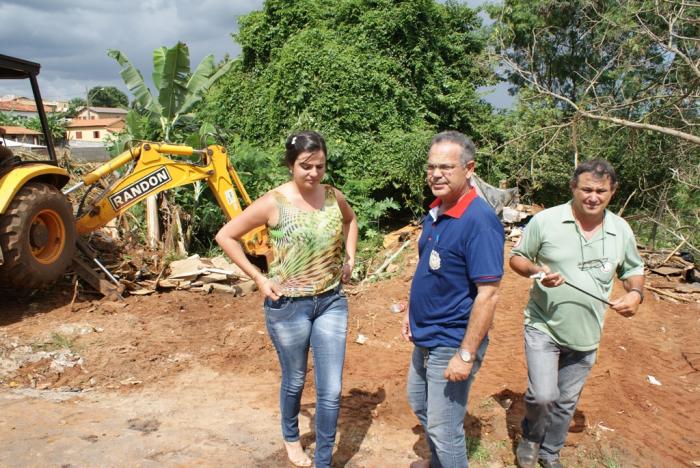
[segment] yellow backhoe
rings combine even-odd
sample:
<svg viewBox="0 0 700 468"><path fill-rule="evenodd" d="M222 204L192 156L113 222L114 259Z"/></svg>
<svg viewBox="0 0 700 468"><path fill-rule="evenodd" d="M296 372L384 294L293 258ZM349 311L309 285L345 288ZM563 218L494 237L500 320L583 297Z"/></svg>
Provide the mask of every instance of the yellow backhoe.
<svg viewBox="0 0 700 468"><path fill-rule="evenodd" d="M61 192L69 180L69 173L58 165L36 77L41 69L39 64L0 54L0 79L26 79L30 81L45 140L45 159L24 160L17 149L9 147L0 130L0 183L0 287L30 289L47 286L62 276L71 265L96 288L104 292L103 281L87 278L92 272L92 265L85 263L76 253L76 245L101 268L109 278L114 279L79 237L93 232L147 197L172 188L205 180L229 220L242 212L241 200L248 205L251 201L223 146L213 145L201 150L187 146L146 142L133 147L82 177L79 183ZM66 195L82 187L89 187L118 170L122 175L88 203L81 201L79 211L75 215ZM267 230L259 228L244 235L243 245L248 255L268 257L270 251ZM196 162L184 159L174 159L169 156L197 156Z"/></svg>

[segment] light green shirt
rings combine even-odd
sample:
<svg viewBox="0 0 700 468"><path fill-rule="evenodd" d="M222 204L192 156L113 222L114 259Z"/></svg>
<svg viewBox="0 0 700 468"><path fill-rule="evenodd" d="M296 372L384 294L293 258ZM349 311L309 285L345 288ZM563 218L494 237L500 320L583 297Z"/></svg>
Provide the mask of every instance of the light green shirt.
<svg viewBox="0 0 700 468"><path fill-rule="evenodd" d="M589 241L585 239L574 220L571 202L542 211L533 217L510 255L522 256L539 265L547 265L551 272L560 272L568 282L600 298L609 300L615 273L623 280L630 277L644 274L643 262L637 250L633 232L625 220L606 210L603 225ZM525 311L525 323L546 333L561 345L574 350L585 351L597 349L600 341L607 305L565 284L557 287L548 288L535 281L530 291L530 298Z"/></svg>

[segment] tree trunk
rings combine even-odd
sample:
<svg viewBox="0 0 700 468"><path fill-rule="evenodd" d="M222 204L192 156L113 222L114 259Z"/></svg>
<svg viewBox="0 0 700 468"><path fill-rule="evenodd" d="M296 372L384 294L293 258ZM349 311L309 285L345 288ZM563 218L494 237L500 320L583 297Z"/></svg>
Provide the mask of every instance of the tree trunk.
<svg viewBox="0 0 700 468"><path fill-rule="evenodd" d="M160 231L158 214L157 199L155 195L147 197L146 202L147 237L148 246L155 250L158 246L158 242L160 238Z"/></svg>

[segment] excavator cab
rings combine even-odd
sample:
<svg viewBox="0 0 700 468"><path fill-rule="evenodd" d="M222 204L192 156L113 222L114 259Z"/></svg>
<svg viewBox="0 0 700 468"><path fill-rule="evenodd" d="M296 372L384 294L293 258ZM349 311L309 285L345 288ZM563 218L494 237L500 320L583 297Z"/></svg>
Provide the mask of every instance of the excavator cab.
<svg viewBox="0 0 700 468"><path fill-rule="evenodd" d="M0 96L5 95L7 90L16 88L6 85L21 80L29 85L22 89L31 89L34 105L23 104L17 99L15 107L11 106L6 114L20 116L35 112L41 124L41 138L31 142L23 141L13 136L22 133L32 135L19 125L0 125L0 287L30 289L47 286L62 276L71 262L75 249L75 223L70 203L60 190L70 179L67 171L59 167L37 78L40 71L40 64L0 54Z"/></svg>
<svg viewBox="0 0 700 468"><path fill-rule="evenodd" d="M16 80L11 84L15 84L17 80L23 81L26 86L18 87L23 91L31 92L33 99L33 105L20 97L12 99L6 99L3 106L0 110L10 115L27 116L35 112L41 124L42 132L28 132L24 134L31 137L35 135L40 137L38 141L34 140L29 141L17 141L12 136L12 131L21 128L16 125L0 125L0 140L5 149L4 154L19 152L21 158L22 149L28 149L33 156L23 163L42 162L57 166L57 159L44 104L39 89L37 77L40 71L40 64L0 54L0 96L14 94L2 92L8 89L17 92L17 88L10 88L6 85L11 82L5 80ZM13 151L14 147L20 151Z"/></svg>

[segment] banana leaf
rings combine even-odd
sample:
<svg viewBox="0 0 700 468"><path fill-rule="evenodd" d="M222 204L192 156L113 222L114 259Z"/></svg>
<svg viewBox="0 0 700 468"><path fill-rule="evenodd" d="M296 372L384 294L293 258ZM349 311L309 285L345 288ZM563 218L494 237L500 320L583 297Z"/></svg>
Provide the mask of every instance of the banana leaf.
<svg viewBox="0 0 700 468"><path fill-rule="evenodd" d="M205 92L222 76L230 69L234 62L229 61L217 70L213 75L205 77L197 77L194 82L195 74L188 84L188 96L181 108L181 113L185 113L191 110L193 106L201 100Z"/></svg>
<svg viewBox="0 0 700 468"><path fill-rule="evenodd" d="M162 118L171 122L175 121L187 96L187 84L190 73L190 66L189 51L186 44L179 42L175 47L171 48L162 47L154 52L154 66L153 77L154 83L158 83L158 101L162 109Z"/></svg>
<svg viewBox="0 0 700 468"><path fill-rule="evenodd" d="M156 115L160 115L161 111L160 106L154 98L146 84L142 74L132 65L127 56L118 50L112 49L108 49L108 55L116 60L122 67L120 74L129 90L134 96L137 103L143 108Z"/></svg>

